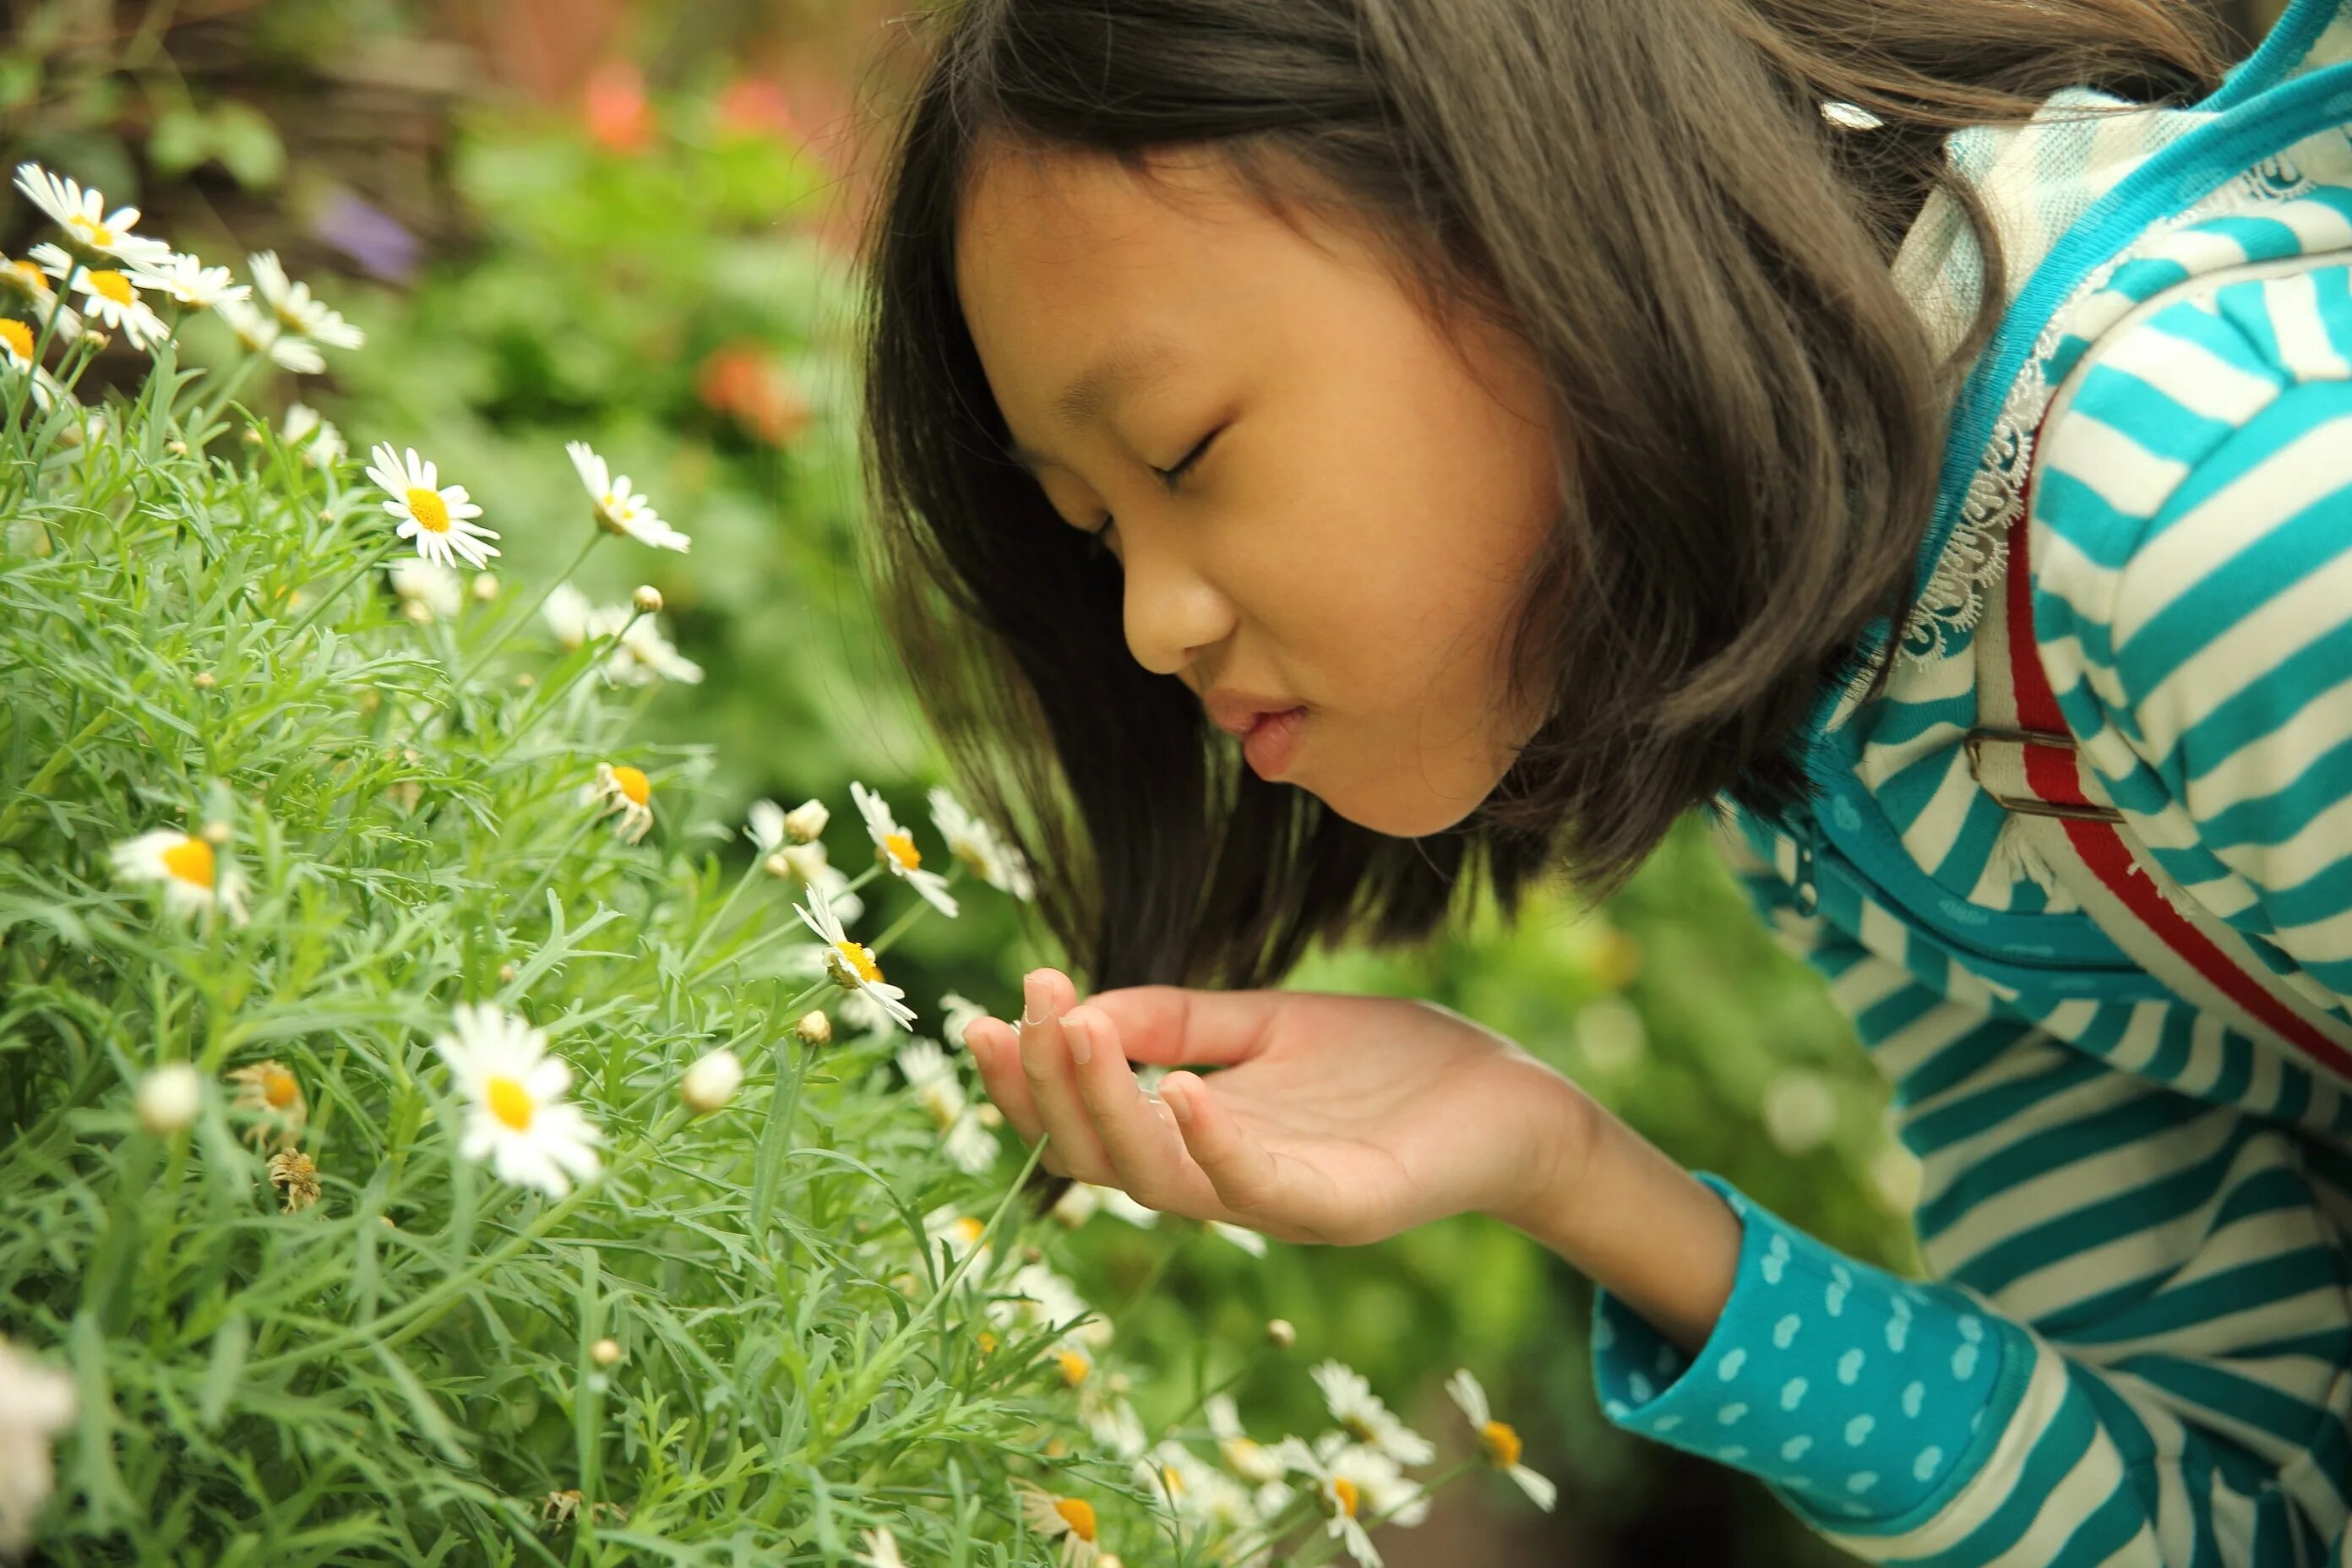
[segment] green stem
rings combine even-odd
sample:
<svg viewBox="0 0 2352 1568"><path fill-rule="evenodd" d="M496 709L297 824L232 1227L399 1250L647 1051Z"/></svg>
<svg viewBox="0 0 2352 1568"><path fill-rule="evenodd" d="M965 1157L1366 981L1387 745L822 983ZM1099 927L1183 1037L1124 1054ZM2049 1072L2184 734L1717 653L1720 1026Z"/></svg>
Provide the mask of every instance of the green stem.
<svg viewBox="0 0 2352 1568"><path fill-rule="evenodd" d="M110 708L100 712L52 755L0 813L0 842L7 842L12 837L19 810L42 796L67 763L75 758L80 748L117 718L121 710Z"/></svg>
<svg viewBox="0 0 2352 1568"><path fill-rule="evenodd" d="M569 580L577 571L605 533L599 528L591 531L587 541L563 571L547 583L528 606L496 635L490 644L478 654L473 663L459 673L456 684L461 689L468 679L477 674L521 626L538 615L555 587Z"/></svg>
<svg viewBox="0 0 2352 1568"><path fill-rule="evenodd" d="M500 753L510 751L515 743L541 720L589 673L600 668L639 616L633 615L630 620L604 640L589 658L562 682L534 696L522 716L505 730Z"/></svg>
<svg viewBox="0 0 2352 1568"><path fill-rule="evenodd" d="M722 923L753 877L763 874L760 863L755 860L738 879L716 912L706 921L679 962L680 970L689 969L711 933Z"/></svg>
<svg viewBox="0 0 2352 1568"><path fill-rule="evenodd" d="M345 577L323 595L309 612L290 628L287 635L289 640L298 636L316 621L332 603L362 578L382 563L401 542L395 534L388 537Z"/></svg>

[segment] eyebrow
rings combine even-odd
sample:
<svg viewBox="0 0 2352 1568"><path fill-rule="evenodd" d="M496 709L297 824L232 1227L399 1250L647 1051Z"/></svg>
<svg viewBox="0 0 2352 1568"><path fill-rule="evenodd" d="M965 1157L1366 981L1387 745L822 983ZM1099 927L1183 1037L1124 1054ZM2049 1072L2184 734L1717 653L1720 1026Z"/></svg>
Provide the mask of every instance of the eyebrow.
<svg viewBox="0 0 2352 1568"><path fill-rule="evenodd" d="M1049 408L1055 423L1071 430L1104 417L1129 388L1160 374L1177 354L1173 341L1156 335L1117 340L1055 398ZM1032 472L1053 460L1048 457L1008 438L1004 454Z"/></svg>

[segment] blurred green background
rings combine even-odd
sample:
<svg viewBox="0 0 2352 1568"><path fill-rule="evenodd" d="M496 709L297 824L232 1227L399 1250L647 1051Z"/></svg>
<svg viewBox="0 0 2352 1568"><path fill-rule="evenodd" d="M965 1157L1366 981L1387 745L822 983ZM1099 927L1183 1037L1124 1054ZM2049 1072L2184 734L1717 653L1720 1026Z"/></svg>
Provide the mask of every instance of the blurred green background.
<svg viewBox="0 0 2352 1568"><path fill-rule="evenodd" d="M681 649L709 672L699 689L653 710L654 740L713 742L719 763L699 810L722 824L786 782L833 799L856 776L911 809L940 772L858 584L851 258L877 121L908 68L893 10L861 0L503 0L432 5L378 0L18 1L0 47L0 145L146 208L148 226L215 260L271 247L370 336L301 391L361 448L378 438L430 451L451 478L542 503L551 516L500 511L509 571L544 578L578 529L565 440L587 438L695 539L688 556L603 553L583 574L593 597L617 601L650 569ZM1468 1364L1562 1490L1549 1517L1492 1476L1443 1493L1423 1526L1378 1536L1391 1564L1804 1564L1843 1561L1743 1477L1617 1432L1598 1413L1588 1380L1589 1284L1533 1243L1490 1221L1461 1219L1356 1250L1273 1246L1263 1260L1186 1225L1139 1229L1100 1215L1083 1230L1078 1282L1155 1376L1132 1391L1148 1423L1227 1375L1253 1433L1316 1429L1310 1383L1268 1363L1259 1330L1273 1316L1297 1325L1299 1361L1339 1356L1453 1453L1462 1437L1441 1380ZM1320 953L1293 984L1433 998L1507 1034L1574 1077L1687 1166L1715 1171L1836 1246L1908 1272L1916 1268L1906 1217L1916 1171L1885 1131L1885 1089L1811 973L1780 954L1745 908L1694 821L1605 911L1540 903L1509 927L1487 913L1419 954ZM963 921L926 923L892 973L918 999L953 990L1010 1016L1023 970L1060 957L1001 900L979 900ZM20 254L31 226L22 203L0 221L0 248ZM2232 8L2242 37L2258 37L2276 1Z"/></svg>

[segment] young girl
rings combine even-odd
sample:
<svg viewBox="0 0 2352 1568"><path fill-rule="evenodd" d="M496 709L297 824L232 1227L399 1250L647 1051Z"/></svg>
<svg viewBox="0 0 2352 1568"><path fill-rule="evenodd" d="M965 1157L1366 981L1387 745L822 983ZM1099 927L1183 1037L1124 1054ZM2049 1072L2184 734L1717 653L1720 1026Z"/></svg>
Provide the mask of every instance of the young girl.
<svg viewBox="0 0 2352 1568"><path fill-rule="evenodd" d="M1035 973L1018 1028L983 1020L966 1035L992 1097L1054 1173L1291 1239L1361 1244L1463 1210L1517 1224L1595 1279L1594 1373L1618 1425L1759 1475L1810 1525L1867 1559L1960 1564L2352 1563L2352 0L2297 0L2254 58L2222 77L2191 10L2166 0L967 0L946 10L875 227L868 418L888 623L969 790L1040 868L1040 906L1097 988ZM1486 882L1506 906L1549 868L1606 891L1697 805L1712 805L1755 900L1849 1004L1927 1174L1916 1222L1938 1282L1916 1284L1834 1253L1707 1173L1687 1173L1515 1045L1430 1005L1266 990L1314 939L1423 937ZM1140 1091L1130 1062L1207 1067Z"/></svg>

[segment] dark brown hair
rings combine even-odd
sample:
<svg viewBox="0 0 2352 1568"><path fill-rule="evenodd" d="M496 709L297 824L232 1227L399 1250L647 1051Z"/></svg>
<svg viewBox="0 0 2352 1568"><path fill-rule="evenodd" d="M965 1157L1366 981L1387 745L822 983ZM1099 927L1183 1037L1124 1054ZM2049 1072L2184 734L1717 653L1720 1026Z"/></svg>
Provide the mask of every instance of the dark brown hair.
<svg viewBox="0 0 2352 1568"><path fill-rule="evenodd" d="M2222 68L2210 19L2177 0L960 0L929 17L931 52L898 127L869 235L865 410L875 581L885 623L968 799L1031 858L1041 913L1093 988L1147 983L1246 986L1276 981L1316 939L1423 940L1484 870L1506 912L1540 873L1564 869L1590 894L1614 888L1687 809L1722 795L1770 813L1807 793L1794 743L1822 683L1864 674L1858 650L1874 619L1901 626L1937 481L1949 404L2006 299L1997 244L1979 204L1943 161L1942 138L1958 126L2024 121L2058 89L2088 84L2141 103L2210 93ZM1014 463L955 293L955 219L976 153L986 142L1112 157L1139 173L1155 149L1213 146L1270 202L1334 206L1368 227L1424 298L1485 310L1533 346L1552 389L1564 508L1525 584L1510 650L1514 681L1550 701L1550 716L1481 807L1449 832L1402 840L1355 826L1302 791L1257 780L1182 682L1144 670L1124 645L1118 563L1093 558ZM1888 265L1927 193L1940 185L1964 204L1990 279L1969 340L1941 364ZM1824 122L1823 100L1855 103L1885 122L1860 133Z"/></svg>

